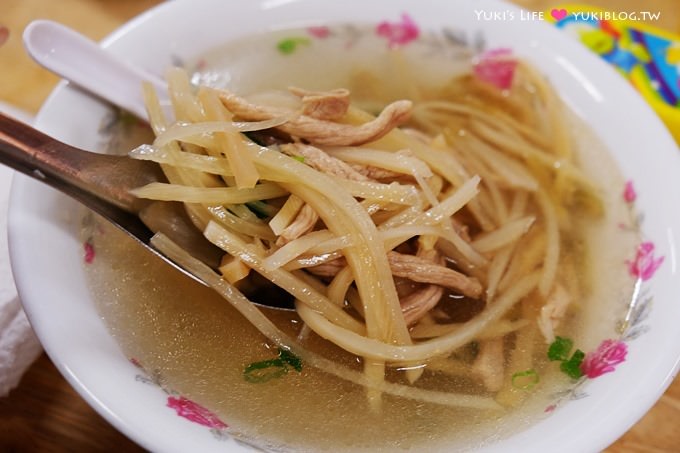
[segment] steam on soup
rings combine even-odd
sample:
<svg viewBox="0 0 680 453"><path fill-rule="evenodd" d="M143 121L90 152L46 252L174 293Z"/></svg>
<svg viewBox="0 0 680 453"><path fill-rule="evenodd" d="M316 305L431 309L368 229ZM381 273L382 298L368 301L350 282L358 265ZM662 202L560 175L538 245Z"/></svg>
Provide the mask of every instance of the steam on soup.
<svg viewBox="0 0 680 453"><path fill-rule="evenodd" d="M431 36L390 51L381 39L364 32L348 46L343 32L312 40L304 30L287 30L234 43L199 60L195 74L173 69L168 75L176 122L166 119L151 90L146 91L155 139L132 152L133 157L161 162L169 182L137 189L139 198L182 201L197 227L225 252L218 274L193 262L161 237L156 245L199 273L215 290L197 284L142 252L105 224L93 229L96 259L87 267L101 312L126 353L168 387L204 405L228 423L232 433L267 447L301 450L449 449L473 447L520 429L541 414L547 396L571 382L546 356L547 345L560 335L587 349L614 333L613 315L633 289L623 269L610 263L623 262L637 237L616 227L626 209L610 189L624 186L614 164L588 129L563 107L549 85L531 66L502 50L475 57L457 43L434 48ZM254 307L246 298L267 304L274 297L294 300L296 312Z"/></svg>

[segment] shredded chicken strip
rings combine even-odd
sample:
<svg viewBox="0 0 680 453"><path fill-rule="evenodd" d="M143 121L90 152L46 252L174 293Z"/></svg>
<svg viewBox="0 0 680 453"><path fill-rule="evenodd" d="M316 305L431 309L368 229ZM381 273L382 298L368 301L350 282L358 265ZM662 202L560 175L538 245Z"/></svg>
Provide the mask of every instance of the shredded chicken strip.
<svg viewBox="0 0 680 453"><path fill-rule="evenodd" d="M300 210L295 218L281 233L277 239L276 244L280 247L297 238L311 231L314 227L319 218L319 216L313 208L306 203Z"/></svg>
<svg viewBox="0 0 680 453"><path fill-rule="evenodd" d="M315 275L322 277L333 277L345 267L348 266L344 257L339 258L316 265L305 268L308 271Z"/></svg>
<svg viewBox="0 0 680 453"><path fill-rule="evenodd" d="M393 277L403 277L415 282L432 284L456 290L469 297L479 298L482 292L482 286L476 278L469 277L459 272L421 257L393 252L387 254ZM330 277L335 275L347 265L343 257L320 265L306 268L316 275Z"/></svg>
<svg viewBox="0 0 680 453"><path fill-rule="evenodd" d="M347 113L350 103L350 92L346 89L337 89L329 91L309 91L301 88L293 87L289 87L289 91L295 95L301 98L303 106L302 113L307 116L318 119L323 120L333 121L341 119Z"/></svg>
<svg viewBox="0 0 680 453"><path fill-rule="evenodd" d="M276 128L295 137L302 137L311 144L330 146L346 146L359 145L377 140L408 119L412 108L412 101L400 100L387 105L379 115L371 121L360 125L350 125L319 119L303 114L291 117L289 121ZM245 99L227 91L221 91L219 95L221 101L228 110L240 118L249 121L260 121L290 115L295 112L281 108L264 106L253 104Z"/></svg>
<svg viewBox="0 0 680 453"><path fill-rule="evenodd" d="M482 286L476 278L469 277L459 272L422 257L411 255L402 254L395 252L388 252L388 259L393 275L408 278L413 281L421 283L429 283L460 291L464 295L475 298L479 298L482 292Z"/></svg>
<svg viewBox="0 0 680 453"><path fill-rule="evenodd" d="M373 180L394 180L398 178L404 178L405 174L400 173L390 170L373 166L364 165L358 164L350 164L350 167L356 172L368 179Z"/></svg>
<svg viewBox="0 0 680 453"><path fill-rule="evenodd" d="M306 164L322 172L339 176L346 179L361 181L366 181L369 179L354 170L346 163L329 155L322 150L316 147L299 143L280 144L281 151L289 155L303 157ZM290 225L284 229L276 242L277 246L282 246L308 232L313 228L319 218L315 211L312 208L305 204Z"/></svg>
<svg viewBox="0 0 680 453"><path fill-rule="evenodd" d="M400 305L407 325L412 325L437 305L444 292L444 288L437 285L428 285L400 299Z"/></svg>
<svg viewBox="0 0 680 453"><path fill-rule="evenodd" d="M480 343L480 347L479 352L473 364L472 369L481 379L488 391L495 392L499 391L503 387L504 373L503 338L497 338Z"/></svg>
<svg viewBox="0 0 680 453"><path fill-rule="evenodd" d="M349 164L342 160L330 155L323 150L314 146L300 143L291 143L289 144L280 145L281 151L289 155L303 157L305 163L320 171L338 176L349 180L362 181L368 181L382 179L390 179L403 178L404 174L377 167L358 164Z"/></svg>
<svg viewBox="0 0 680 453"><path fill-rule="evenodd" d="M563 318L570 303L570 297L568 292L561 284L557 284L554 289L549 295L545 304L541 309L538 319L538 325L539 329L544 336L548 344L553 342L555 338L554 330L558 327L561 320Z"/></svg>
<svg viewBox="0 0 680 453"><path fill-rule="evenodd" d="M324 151L314 146L297 143L292 143L279 146L281 151L286 154L304 158L304 163L322 172L338 176L348 180L361 181L367 181L370 179L360 173L347 163L337 158L331 156Z"/></svg>

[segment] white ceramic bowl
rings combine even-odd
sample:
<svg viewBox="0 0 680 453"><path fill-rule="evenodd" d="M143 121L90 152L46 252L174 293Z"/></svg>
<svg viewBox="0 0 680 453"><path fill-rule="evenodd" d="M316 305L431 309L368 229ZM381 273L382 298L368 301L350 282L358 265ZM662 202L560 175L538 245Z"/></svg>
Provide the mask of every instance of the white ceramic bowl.
<svg viewBox="0 0 680 453"><path fill-rule="evenodd" d="M257 0L245 1L205 0L168 2L128 23L102 43L113 53L160 75L176 56L187 60L236 37L275 28L336 22L364 22L395 21L406 11L421 28L436 31L445 28L463 30L469 37L481 31L490 47L510 47L531 61L547 75L570 107L588 122L615 155L626 177L635 183L640 211L644 213L643 231L646 239L656 245L655 254L666 258L652 279L645 281L643 290L655 301L645 318L640 321L641 334L628 342L628 360L613 372L587 384L588 397L566 402L546 419L502 442L485 448L489 451L598 451L614 441L649 409L675 377L680 355L680 332L676 320L680 319L680 282L677 265L680 230L680 210L669 208L680 196L680 155L674 142L652 112L619 75L567 37L539 20L521 20L517 8L496 1L388 0ZM84 280L81 244L75 233L79 226L78 205L59 194L21 175L14 181L9 225L13 268L24 307L49 356L76 390L117 428L144 447L154 451L238 451L248 448L225 434L219 442L200 424L190 422L166 407L167 395L155 387L141 384L134 378L139 372L120 351L98 315ZM62 82L49 99L37 118L37 127L62 140L89 150L99 146L98 127L108 107ZM497 20L483 20L475 11L506 14Z"/></svg>

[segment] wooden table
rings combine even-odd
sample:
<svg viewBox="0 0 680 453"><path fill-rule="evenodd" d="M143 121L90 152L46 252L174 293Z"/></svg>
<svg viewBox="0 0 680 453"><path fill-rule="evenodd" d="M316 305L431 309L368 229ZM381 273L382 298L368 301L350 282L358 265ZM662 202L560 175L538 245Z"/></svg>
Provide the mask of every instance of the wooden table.
<svg viewBox="0 0 680 453"><path fill-rule="evenodd" d="M0 451L32 452L45 451L90 452L117 450L133 452L142 450L118 432L88 406L60 375L44 353L28 371L21 383L8 397L0 398ZM35 114L58 79L38 67L25 54L19 40L24 27L31 19L50 18L64 23L95 39L100 39L131 17L159 3L158 0L0 0L0 24L10 28L10 39L0 50L0 101L7 102ZM680 379L677 379L649 413L606 451L615 453L628 452L669 452L680 451ZM621 11L661 11L661 18L656 24L680 33L680 0L589 0L588 3ZM514 2L531 9L543 10L555 4L555 0L517 0Z"/></svg>

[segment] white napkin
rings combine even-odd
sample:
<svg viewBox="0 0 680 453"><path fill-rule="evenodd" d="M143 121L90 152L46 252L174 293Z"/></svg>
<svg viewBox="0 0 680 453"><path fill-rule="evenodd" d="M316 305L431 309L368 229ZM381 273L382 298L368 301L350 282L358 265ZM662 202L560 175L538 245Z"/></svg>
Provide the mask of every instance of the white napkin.
<svg viewBox="0 0 680 453"><path fill-rule="evenodd" d="M39 355L42 349L22 309L14 283L10 265L7 236L7 214L10 188L13 171L0 164L0 397L5 396L17 386L24 373ZM32 119L27 114L0 102L0 111L29 123Z"/></svg>

